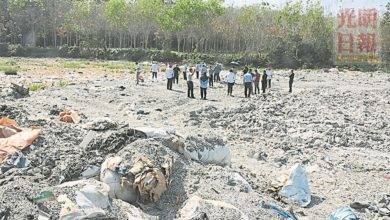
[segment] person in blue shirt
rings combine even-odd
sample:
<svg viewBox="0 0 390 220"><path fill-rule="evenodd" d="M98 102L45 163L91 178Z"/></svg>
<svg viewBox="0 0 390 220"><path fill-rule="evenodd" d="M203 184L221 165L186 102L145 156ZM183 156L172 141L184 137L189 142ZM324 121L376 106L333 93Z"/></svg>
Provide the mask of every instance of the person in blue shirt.
<svg viewBox="0 0 390 220"><path fill-rule="evenodd" d="M250 96L252 92L252 85L253 77L250 71L249 71L245 73L243 77L245 89L245 96L246 98L250 98Z"/></svg>
<svg viewBox="0 0 390 220"><path fill-rule="evenodd" d="M201 95L201 99L206 100L208 84L209 84L209 80L206 73L204 73L200 78L200 85Z"/></svg>

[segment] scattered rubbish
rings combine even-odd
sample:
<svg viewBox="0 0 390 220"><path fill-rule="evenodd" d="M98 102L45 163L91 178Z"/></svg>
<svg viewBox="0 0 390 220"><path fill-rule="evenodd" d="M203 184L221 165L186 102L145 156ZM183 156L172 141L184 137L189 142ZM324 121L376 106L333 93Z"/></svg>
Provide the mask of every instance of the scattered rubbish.
<svg viewBox="0 0 390 220"><path fill-rule="evenodd" d="M105 117L106 118L100 118L93 120L95 121L90 122L85 125L85 128L89 130L99 131L103 131L117 128L118 124L109 118Z"/></svg>
<svg viewBox="0 0 390 220"><path fill-rule="evenodd" d="M352 210L349 206L345 206L343 207L342 207L333 212L329 217L329 220L357 220L359 219Z"/></svg>
<svg viewBox="0 0 390 220"><path fill-rule="evenodd" d="M54 198L54 195L52 191L43 191L41 192L36 196L31 199L34 201L40 203L51 199Z"/></svg>
<svg viewBox="0 0 390 220"><path fill-rule="evenodd" d="M261 205L261 207L265 209L269 209L280 217L286 220L298 220L292 212L284 210L284 209L277 205L273 203L270 203L268 204L263 201Z"/></svg>
<svg viewBox="0 0 390 220"><path fill-rule="evenodd" d="M279 192L279 194L285 202L290 203L296 203L303 207L305 207L309 205L311 201L311 196L309 184L307 177L307 175L304 167L300 164L295 164L290 170L288 177L284 183L283 186Z"/></svg>
<svg viewBox="0 0 390 220"><path fill-rule="evenodd" d="M100 168L99 166L91 165L92 166L88 166L86 170L81 173L82 178L86 178L85 179L94 177L98 176L100 172Z"/></svg>
<svg viewBox="0 0 390 220"><path fill-rule="evenodd" d="M60 112L59 117L61 122L72 123L79 123L81 119L77 112L76 112L72 110L67 110Z"/></svg>
<svg viewBox="0 0 390 220"><path fill-rule="evenodd" d="M146 203L149 202L156 202L166 190L169 182L169 178L171 171L171 167L173 163L173 159L169 157L162 158L164 162L159 168L155 167L152 160L151 160L146 156L142 156L136 159L130 167L122 158L117 156L118 157L111 157L106 159L102 166L100 178L101 181L107 183L110 187L110 197L120 199L127 202L133 202L139 200Z"/></svg>
<svg viewBox="0 0 390 220"><path fill-rule="evenodd" d="M186 201L184 206L179 210L177 219L183 220L194 219L226 219L227 217L230 219L244 220L248 220L250 218L236 207L228 203L221 201L204 199L200 197L195 195L190 198Z"/></svg>
<svg viewBox="0 0 390 220"><path fill-rule="evenodd" d="M231 186L242 185L243 185L244 191L248 193L252 191L252 187L250 185L240 174L235 172L230 176L227 184Z"/></svg>
<svg viewBox="0 0 390 220"><path fill-rule="evenodd" d="M0 163L4 162L4 161L8 156L13 154L24 149L33 143L38 137L42 129L32 128L20 128L17 123L13 120L8 118L0 118ZM23 165L23 161L20 160L16 162L21 166Z"/></svg>

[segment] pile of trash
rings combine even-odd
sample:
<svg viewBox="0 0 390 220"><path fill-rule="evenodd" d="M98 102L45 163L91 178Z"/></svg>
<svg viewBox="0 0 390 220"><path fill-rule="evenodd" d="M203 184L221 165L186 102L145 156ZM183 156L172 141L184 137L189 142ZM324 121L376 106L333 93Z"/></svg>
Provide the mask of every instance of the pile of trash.
<svg viewBox="0 0 390 220"><path fill-rule="evenodd" d="M41 132L41 128L20 128L16 121L8 118L0 118L0 163L7 159L7 157L17 152L21 151L33 143L38 137Z"/></svg>

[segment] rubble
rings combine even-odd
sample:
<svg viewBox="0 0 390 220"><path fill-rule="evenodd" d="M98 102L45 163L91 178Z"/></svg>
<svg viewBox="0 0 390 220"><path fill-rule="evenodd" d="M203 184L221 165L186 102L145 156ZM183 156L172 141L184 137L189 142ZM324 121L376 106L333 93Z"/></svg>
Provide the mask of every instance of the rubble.
<svg viewBox="0 0 390 220"><path fill-rule="evenodd" d="M11 97L15 99L17 99L24 98L29 96L29 89L17 84L13 83L11 83L8 87L4 88L2 92L3 96L7 97Z"/></svg>

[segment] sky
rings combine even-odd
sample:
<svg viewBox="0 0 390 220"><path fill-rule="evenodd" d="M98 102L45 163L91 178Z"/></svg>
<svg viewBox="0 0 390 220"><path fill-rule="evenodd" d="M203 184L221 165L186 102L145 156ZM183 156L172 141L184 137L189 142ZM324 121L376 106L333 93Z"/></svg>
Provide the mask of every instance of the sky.
<svg viewBox="0 0 390 220"><path fill-rule="evenodd" d="M371 8L375 7L382 12L385 10L385 6L390 0L319 0L324 8L326 13L330 15L330 13L335 15L340 7L347 8L353 8L357 9L362 8ZM225 0L225 4L231 6L241 6L259 3L263 2L263 0L230 0ZM288 2L293 2L298 0L264 0L265 1L278 8L282 7Z"/></svg>

